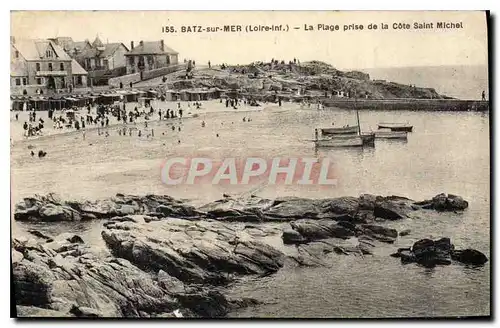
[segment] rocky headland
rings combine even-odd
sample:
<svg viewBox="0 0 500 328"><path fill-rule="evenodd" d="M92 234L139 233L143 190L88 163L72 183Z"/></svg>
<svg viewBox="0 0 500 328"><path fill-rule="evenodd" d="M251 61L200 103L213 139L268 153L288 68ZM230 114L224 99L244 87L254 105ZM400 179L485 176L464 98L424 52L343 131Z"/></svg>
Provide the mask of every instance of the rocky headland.
<svg viewBox="0 0 500 328"><path fill-rule="evenodd" d="M35 229L29 231L29 237L17 237L12 239L12 269L18 317L173 317L224 317L235 308L255 305L261 301L254 299L228 297L224 291L236 280L251 276L258 277L270 275L290 265L311 266L329 266L324 259L328 256L370 256L380 243L391 244L410 231L398 231L386 226L387 222L422 217L428 211L460 212L467 209L468 203L459 196L440 194L428 200L417 202L407 198L394 196L384 197L365 194L358 197L343 197L330 199L278 198L273 200L254 197L244 199L227 196L220 200L198 207L165 195L136 196L119 194L111 198L94 201L79 201L63 200L52 194L27 198L16 204L13 215L15 220L48 224L64 221L104 220L101 236L109 251L107 256L98 255L82 237L71 233L51 236ZM448 237L436 241L425 239L418 241L411 247L397 250L392 256L401 258L402 263L414 263L428 267L456 262L471 265L483 265L488 259L479 251L470 249L456 250ZM273 238L281 240L282 248L268 241Z"/></svg>

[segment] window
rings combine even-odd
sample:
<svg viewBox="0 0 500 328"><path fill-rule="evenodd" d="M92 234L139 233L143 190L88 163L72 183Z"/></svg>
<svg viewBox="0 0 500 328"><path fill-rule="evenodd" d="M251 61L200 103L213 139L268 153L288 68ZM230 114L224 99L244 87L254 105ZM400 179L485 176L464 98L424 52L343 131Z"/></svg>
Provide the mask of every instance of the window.
<svg viewBox="0 0 500 328"><path fill-rule="evenodd" d="M129 59L129 63L132 67L134 65L135 61L133 56L130 56Z"/></svg>
<svg viewBox="0 0 500 328"><path fill-rule="evenodd" d="M21 84L21 79L20 78L16 78L15 81L16 86L20 86Z"/></svg>
<svg viewBox="0 0 500 328"><path fill-rule="evenodd" d="M53 69L52 63L49 63L48 66L49 71L52 71Z"/></svg>
<svg viewBox="0 0 500 328"><path fill-rule="evenodd" d="M36 78L36 82L38 85L42 85L43 83L43 78Z"/></svg>
<svg viewBox="0 0 500 328"><path fill-rule="evenodd" d="M23 81L23 85L27 85L27 78L23 78L22 81Z"/></svg>
<svg viewBox="0 0 500 328"><path fill-rule="evenodd" d="M46 57L51 58L53 57L53 52L51 50L47 50L46 53Z"/></svg>
<svg viewBox="0 0 500 328"><path fill-rule="evenodd" d="M40 63L36 63L36 71L40 71Z"/></svg>
<svg viewBox="0 0 500 328"><path fill-rule="evenodd" d="M77 85L81 85L82 83L82 76L77 76Z"/></svg>
<svg viewBox="0 0 500 328"><path fill-rule="evenodd" d="M109 69L109 64L108 60L104 60L104 67L105 69Z"/></svg>
<svg viewBox="0 0 500 328"><path fill-rule="evenodd" d="M19 51L16 50L15 53L15 58L19 58Z"/></svg>
<svg viewBox="0 0 500 328"><path fill-rule="evenodd" d="M60 71L64 71L64 63L60 63Z"/></svg>

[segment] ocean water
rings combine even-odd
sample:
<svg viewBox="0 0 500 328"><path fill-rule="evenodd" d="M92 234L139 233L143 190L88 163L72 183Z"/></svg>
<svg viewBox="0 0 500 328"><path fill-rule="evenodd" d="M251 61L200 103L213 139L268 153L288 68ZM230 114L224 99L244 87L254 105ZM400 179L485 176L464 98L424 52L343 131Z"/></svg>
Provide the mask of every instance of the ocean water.
<svg viewBox="0 0 500 328"><path fill-rule="evenodd" d="M13 203L26 196L53 192L72 199L92 199L108 197L118 192L136 194L156 193L191 199L197 205L221 198L223 193L237 194L252 191L263 197L291 196L314 197L358 196L363 193L406 196L418 200L428 199L441 192L459 194L469 201L470 207L462 214L438 214L429 212L418 219L387 223L398 230L411 229L411 234L398 240L396 244L377 247L373 257L329 255L324 259L331 265L319 268L300 268L288 267L266 278L246 279L230 287L231 294L256 298L265 301L265 305L243 309L230 314L237 317L392 317L488 315L490 311L490 266L475 268L454 264L449 266L427 269L412 265L402 265L399 260L387 256L398 247L408 246L420 238L449 236L457 248L475 248L490 256L490 198L489 115L479 113L418 112L404 111L360 111L362 131L376 130L378 122L409 122L415 127L407 142L377 140L374 148L317 150L311 141L316 127L335 125L355 124L355 112L337 109L319 111L285 106L269 106L261 111L254 110L204 114L194 118L149 124L156 131L153 139L120 136L112 130L108 139L88 131L85 142L79 134L71 134L15 143L11 150L12 198ZM250 156L328 156L334 164L338 185L327 188L296 186L228 186L196 185L165 186L160 180L160 167L165 158L200 155L222 158L229 156L245 157ZM67 231L79 232L86 242L106 253L100 234L102 222L43 224L36 225L12 221L13 236L26 234L26 229L34 228L54 234ZM29 156L28 144L49 153L43 160ZM172 132L171 125L181 126L181 131ZM252 122L243 122L243 117L251 117ZM207 124L205 128L200 127L203 119Z"/></svg>
<svg viewBox="0 0 500 328"><path fill-rule="evenodd" d="M381 79L406 84L410 84L422 87L430 87L435 89L438 93L459 99L470 100L481 100L482 91L485 91L488 100L488 65L470 65L468 66L446 66L424 67L403 67L363 69L364 72L369 73L372 79Z"/></svg>

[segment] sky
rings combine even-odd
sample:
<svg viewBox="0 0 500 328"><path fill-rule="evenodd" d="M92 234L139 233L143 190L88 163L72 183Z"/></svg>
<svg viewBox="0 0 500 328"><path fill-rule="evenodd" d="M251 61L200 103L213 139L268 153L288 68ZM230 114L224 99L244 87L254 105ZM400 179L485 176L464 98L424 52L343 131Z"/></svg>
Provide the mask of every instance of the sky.
<svg viewBox="0 0 500 328"><path fill-rule="evenodd" d="M103 42L122 42L129 47L132 40L137 44L140 40L151 41L163 39L165 44L179 52L180 59L193 59L198 63L205 63L209 60L214 63L244 64L255 61L268 61L272 58L287 60L296 58L301 61L318 60L329 63L339 69L353 69L418 66L463 65L487 65L488 58L486 18L484 12L421 11L382 12L370 11L253 11L242 12L231 11L15 11L11 13L11 35L17 38L46 38L60 36L70 36L76 41L93 40L98 35ZM260 25L277 25L289 26L289 31L248 32L209 32L181 33L181 27L196 25L206 27L229 25L253 26ZM463 29L413 29L413 23L433 23L434 28L439 21L462 23ZM318 31L318 24L339 25L339 31ZM363 25L363 30L344 31L344 25ZM393 23L411 24L412 29L393 29ZM162 33L162 26L173 26L177 33ZM368 30L369 23L377 25L377 30ZM312 26L314 30L304 31L305 25ZM381 29L382 22L388 25L389 29Z"/></svg>

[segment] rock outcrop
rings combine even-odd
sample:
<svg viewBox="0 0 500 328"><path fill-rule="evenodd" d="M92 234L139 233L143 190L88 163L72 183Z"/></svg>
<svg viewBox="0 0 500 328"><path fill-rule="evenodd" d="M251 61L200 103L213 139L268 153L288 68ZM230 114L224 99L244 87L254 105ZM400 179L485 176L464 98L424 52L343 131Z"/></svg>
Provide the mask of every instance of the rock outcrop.
<svg viewBox="0 0 500 328"><path fill-rule="evenodd" d="M463 199L462 197L450 194L447 194L442 193L437 195L431 199L420 202L414 203L424 209L433 209L437 211L462 211L468 208L468 202Z"/></svg>
<svg viewBox="0 0 500 328"><path fill-rule="evenodd" d="M450 238L442 238L438 240L422 239L414 243L411 248L399 248L396 253L390 255L392 256L401 258L402 263L417 263L426 267L434 267L437 265L450 265L453 260L466 264L477 265L484 265L488 260L485 254L473 249L457 250L451 242Z"/></svg>
<svg viewBox="0 0 500 328"><path fill-rule="evenodd" d="M59 244L19 239L13 239L13 253L18 254L13 262L13 277L18 316L49 316L96 317L140 317L163 316L178 310L184 316L217 317L225 316L230 309L241 305L246 300L230 300L220 293L201 286L191 286L170 276L165 272L143 271L125 259L112 257L101 259L92 254L86 245L79 242L79 237L70 238L66 235L55 237Z"/></svg>
<svg viewBox="0 0 500 328"><path fill-rule="evenodd" d="M394 243L398 237L398 231L388 226L395 220L401 220L430 209L441 211L454 211L467 209L467 202L457 196L440 194L430 200L418 203L406 198L368 195L322 199L287 197L273 200L256 197L238 199L227 196L223 199L197 208L168 196L137 196L120 194L104 200L79 202L62 200L55 195L28 197L16 205L14 215L15 220L54 222L99 219L105 220L101 236L112 255L95 254L80 236L69 233L51 236L34 229L28 230L28 238L14 238L12 245L12 263L16 301L18 315L31 316L110 317L223 317L233 308L257 304L255 299L231 299L224 295L224 287L236 279L252 275L258 277L272 274L283 268L290 259L302 266L330 266L326 260L328 254L362 256L374 254L374 249L382 243ZM446 265L455 261L477 265L484 264L488 260L485 255L473 249L455 250L448 237L438 240L422 239L409 248L401 248L391 256L400 257L403 263L417 263L425 266Z"/></svg>
<svg viewBox="0 0 500 328"><path fill-rule="evenodd" d="M171 216L183 218L198 218L201 214L192 206L168 196L160 196L154 195L138 196L118 194L114 197L102 200L78 202L79 201L63 201L57 196L53 194L45 196L37 195L33 197L25 198L15 206L14 215L14 219L22 221L43 221L47 222L58 221L76 221L90 219L105 219L117 216L122 216L138 214L143 214L160 217L164 217Z"/></svg>
<svg viewBox="0 0 500 328"><path fill-rule="evenodd" d="M275 272L283 266L284 255L268 245L258 241L244 231L234 229L227 224L211 221L191 221L172 218L147 222L140 216L120 218L115 218L106 223L102 236L107 245L116 256L127 259L142 269L155 271L162 270L172 276L186 283L225 284L232 274L255 274L262 275Z"/></svg>
<svg viewBox="0 0 500 328"><path fill-rule="evenodd" d="M411 217L415 211L423 209L433 209L439 211L453 211L467 209L468 203L459 196L440 194L429 200L418 202L405 198L394 196L384 197L365 194L358 197L344 197L325 199L311 199L295 197L278 198L273 200L256 197L250 197L246 199L240 199L229 197L196 208L188 203L166 196L149 195L139 196L118 194L114 197L96 201L62 201L55 195L50 195L25 198L15 206L14 219L24 221L74 221L90 219L107 219L119 216L142 215L150 217L163 218L170 217L193 220L202 219L215 219L220 221L245 222L269 222L292 221L299 219L329 219L337 221L347 221L353 223L373 223L378 220L399 220Z"/></svg>

